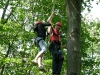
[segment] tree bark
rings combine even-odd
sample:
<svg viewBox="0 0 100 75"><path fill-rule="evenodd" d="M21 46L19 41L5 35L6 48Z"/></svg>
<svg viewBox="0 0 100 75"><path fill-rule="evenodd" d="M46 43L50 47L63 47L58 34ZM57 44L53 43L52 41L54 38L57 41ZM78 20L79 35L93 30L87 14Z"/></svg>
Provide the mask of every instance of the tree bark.
<svg viewBox="0 0 100 75"><path fill-rule="evenodd" d="M67 34L67 75L80 75L81 69L81 62L80 47L80 35L81 21L81 14L80 16L81 12L82 1L80 0L67 0L67 2L66 6L67 4L66 8L67 16L68 23L68 27L67 31L68 29Z"/></svg>

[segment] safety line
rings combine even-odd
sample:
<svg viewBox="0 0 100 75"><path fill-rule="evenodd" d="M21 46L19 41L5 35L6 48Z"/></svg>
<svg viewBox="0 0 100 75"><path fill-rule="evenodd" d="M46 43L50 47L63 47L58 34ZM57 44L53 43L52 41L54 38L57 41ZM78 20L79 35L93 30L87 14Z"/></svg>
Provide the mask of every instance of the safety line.
<svg viewBox="0 0 100 75"><path fill-rule="evenodd" d="M70 1L70 2L73 7L79 16L82 17L80 15L75 7L75 6L71 0Z"/></svg>

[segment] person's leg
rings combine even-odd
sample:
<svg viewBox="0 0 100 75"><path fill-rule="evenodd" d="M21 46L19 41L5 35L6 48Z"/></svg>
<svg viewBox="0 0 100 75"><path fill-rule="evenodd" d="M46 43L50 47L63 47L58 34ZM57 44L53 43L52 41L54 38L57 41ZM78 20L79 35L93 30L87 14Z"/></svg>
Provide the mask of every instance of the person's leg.
<svg viewBox="0 0 100 75"><path fill-rule="evenodd" d="M61 54L60 52L58 62L58 66L57 73L60 74L62 66L64 59L62 52Z"/></svg>
<svg viewBox="0 0 100 75"><path fill-rule="evenodd" d="M57 71L58 67L58 56L55 52L55 48L53 46L50 50L50 51L52 55L52 73L53 75L58 73L57 72L58 70Z"/></svg>
<svg viewBox="0 0 100 75"><path fill-rule="evenodd" d="M37 61L39 57L41 57L44 53L46 50L46 44L44 40L40 40L39 43L39 51L34 60L36 60Z"/></svg>
<svg viewBox="0 0 100 75"><path fill-rule="evenodd" d="M53 74L58 75L60 75L61 70L64 58L62 52L58 52L60 51L55 49L55 53L53 57L54 57L53 62Z"/></svg>
<svg viewBox="0 0 100 75"><path fill-rule="evenodd" d="M56 65L53 65L53 75L60 75L61 70L63 62L64 61L60 60L56 62Z"/></svg>
<svg viewBox="0 0 100 75"><path fill-rule="evenodd" d="M33 58L32 63L37 64L39 63L37 62L39 57L40 57L41 53L40 54L41 49L42 48L38 47L38 53L34 59Z"/></svg>
<svg viewBox="0 0 100 75"><path fill-rule="evenodd" d="M54 75L55 73L56 75L57 71L58 66L57 68L58 64L58 57L55 53L53 56L52 65L52 71Z"/></svg>
<svg viewBox="0 0 100 75"><path fill-rule="evenodd" d="M52 75L55 75L56 73L57 67L57 63L56 58L57 60L55 53L55 46L53 42L51 42L49 46L49 50L52 56Z"/></svg>
<svg viewBox="0 0 100 75"><path fill-rule="evenodd" d="M59 59L58 64L57 74L60 74L63 62L64 61L60 60Z"/></svg>
<svg viewBox="0 0 100 75"><path fill-rule="evenodd" d="M40 71L42 71L46 72L47 71L43 68L42 63L42 57L39 57L38 60L38 67Z"/></svg>
<svg viewBox="0 0 100 75"><path fill-rule="evenodd" d="M42 57L39 57L38 60L38 65L39 67L42 66Z"/></svg>
<svg viewBox="0 0 100 75"><path fill-rule="evenodd" d="M38 54L36 56L34 60L37 61L39 57L40 60L44 52L42 49L39 53L38 51Z"/></svg>
<svg viewBox="0 0 100 75"><path fill-rule="evenodd" d="M40 40L39 43L40 50L35 59L37 60L40 56L42 59L42 56L46 50L46 44L44 40Z"/></svg>
<svg viewBox="0 0 100 75"><path fill-rule="evenodd" d="M40 53L40 57L38 59L38 64L39 70L46 72L47 71L43 68L42 63L42 59L44 52L45 54L46 48L46 42L43 40L42 39L39 43L39 45L41 49Z"/></svg>

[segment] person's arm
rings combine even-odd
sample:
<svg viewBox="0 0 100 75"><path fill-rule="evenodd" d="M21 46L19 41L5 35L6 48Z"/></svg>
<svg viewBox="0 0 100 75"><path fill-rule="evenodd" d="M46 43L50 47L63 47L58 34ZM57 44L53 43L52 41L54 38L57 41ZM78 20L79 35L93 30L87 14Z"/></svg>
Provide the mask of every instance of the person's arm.
<svg viewBox="0 0 100 75"><path fill-rule="evenodd" d="M53 29L50 25L48 28L48 33L51 34L52 34L53 30Z"/></svg>
<svg viewBox="0 0 100 75"><path fill-rule="evenodd" d="M52 12L48 19L47 18L47 23L48 21L51 25L52 24L51 20L52 20L54 13L54 11L52 11Z"/></svg>
<svg viewBox="0 0 100 75"><path fill-rule="evenodd" d="M48 23L42 23L44 27L45 26L51 26L51 24L47 22Z"/></svg>
<svg viewBox="0 0 100 75"><path fill-rule="evenodd" d="M65 45L61 45L61 48L66 48L67 50L67 46Z"/></svg>
<svg viewBox="0 0 100 75"><path fill-rule="evenodd" d="M54 14L53 10L52 12L48 19L47 20L48 23L52 24L52 22L51 21ZM49 26L48 29L48 33L51 34L52 32L52 26Z"/></svg>
<svg viewBox="0 0 100 75"><path fill-rule="evenodd" d="M34 25L33 29L34 27L34 32L36 32L38 28L37 29L37 25Z"/></svg>

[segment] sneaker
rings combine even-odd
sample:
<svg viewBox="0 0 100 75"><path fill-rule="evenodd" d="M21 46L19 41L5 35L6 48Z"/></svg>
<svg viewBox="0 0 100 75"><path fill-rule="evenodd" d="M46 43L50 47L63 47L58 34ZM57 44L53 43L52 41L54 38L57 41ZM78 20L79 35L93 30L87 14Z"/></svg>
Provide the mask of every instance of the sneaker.
<svg viewBox="0 0 100 75"><path fill-rule="evenodd" d="M46 72L46 70L42 67L44 66L40 66L38 67L40 71Z"/></svg>
<svg viewBox="0 0 100 75"><path fill-rule="evenodd" d="M38 64L36 60L32 60L32 62L35 66L36 65Z"/></svg>

